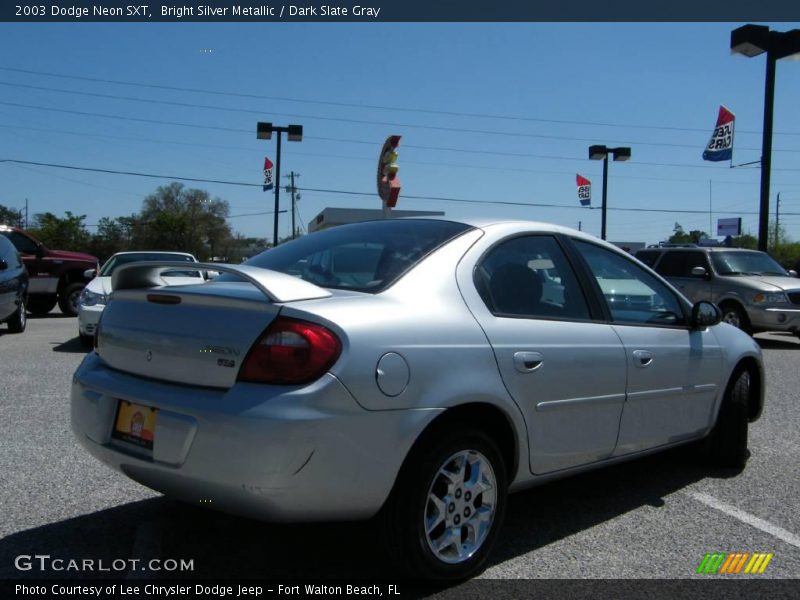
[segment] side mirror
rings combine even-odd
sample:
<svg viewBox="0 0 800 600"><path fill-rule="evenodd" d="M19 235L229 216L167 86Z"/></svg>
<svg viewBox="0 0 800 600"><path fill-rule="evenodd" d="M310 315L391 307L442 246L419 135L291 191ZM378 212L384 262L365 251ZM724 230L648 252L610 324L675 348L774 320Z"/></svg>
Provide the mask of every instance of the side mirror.
<svg viewBox="0 0 800 600"><path fill-rule="evenodd" d="M794 269L790 269L788 272L789 276L797 278L798 277L798 273Z"/></svg>
<svg viewBox="0 0 800 600"><path fill-rule="evenodd" d="M707 272L705 268L701 266L697 266L692 268L691 273L692 276L695 277L705 278L707 274Z"/></svg>
<svg viewBox="0 0 800 600"><path fill-rule="evenodd" d="M35 253L38 258L42 258L45 254L45 250L43 245L40 241L39 243L37 243L36 253Z"/></svg>
<svg viewBox="0 0 800 600"><path fill-rule="evenodd" d="M88 280L93 279L96 275L97 272L96 269L86 269L83 274L84 278Z"/></svg>
<svg viewBox="0 0 800 600"><path fill-rule="evenodd" d="M8 268L8 264L4 259L0 258L0 271L3 271L7 269Z"/></svg>
<svg viewBox="0 0 800 600"><path fill-rule="evenodd" d="M701 301L693 305L692 312L692 326L696 329L700 329L712 326L721 322L722 318L722 311L714 304L707 301Z"/></svg>

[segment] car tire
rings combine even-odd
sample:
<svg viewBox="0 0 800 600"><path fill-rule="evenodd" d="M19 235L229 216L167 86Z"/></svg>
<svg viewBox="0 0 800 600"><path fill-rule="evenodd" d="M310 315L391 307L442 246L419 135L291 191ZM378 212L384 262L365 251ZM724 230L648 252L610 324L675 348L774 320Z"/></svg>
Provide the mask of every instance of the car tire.
<svg viewBox="0 0 800 600"><path fill-rule="evenodd" d="M29 313L36 315L44 315L48 313L53 309L57 302L56 295L47 296L31 296L28 298L27 309Z"/></svg>
<svg viewBox="0 0 800 600"><path fill-rule="evenodd" d="M748 402L750 394L750 374L746 369L734 374L729 383L718 414L716 423L708 439L708 451L710 462L714 467L743 470L750 455L748 448Z"/></svg>
<svg viewBox="0 0 800 600"><path fill-rule="evenodd" d="M409 575L428 579L455 581L470 577L481 569L495 542L503 521L507 495L507 479L505 463L497 446L489 436L469 425L454 424L446 428L449 432L416 447L404 466L383 515L394 557Z"/></svg>
<svg viewBox="0 0 800 600"><path fill-rule="evenodd" d="M93 348L94 342L94 337L91 335L79 334L80 343L82 347L88 350Z"/></svg>
<svg viewBox="0 0 800 600"><path fill-rule="evenodd" d="M82 283L73 283L65 286L60 292L58 298L58 303L62 313L68 316L77 316L78 312L78 299L82 290L86 285Z"/></svg>
<svg viewBox="0 0 800 600"><path fill-rule="evenodd" d="M724 303L720 306L722 313L722 321L730 324L749 334L752 333L750 322L744 309L739 305L732 302Z"/></svg>
<svg viewBox="0 0 800 600"><path fill-rule="evenodd" d="M26 299L23 297L17 310L7 320L8 328L10 333L20 333L24 332L27 323L26 306Z"/></svg>

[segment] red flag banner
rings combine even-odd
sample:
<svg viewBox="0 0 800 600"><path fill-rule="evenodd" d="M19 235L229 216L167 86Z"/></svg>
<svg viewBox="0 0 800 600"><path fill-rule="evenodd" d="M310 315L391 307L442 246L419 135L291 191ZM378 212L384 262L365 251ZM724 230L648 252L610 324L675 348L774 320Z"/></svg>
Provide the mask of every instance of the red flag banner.
<svg viewBox="0 0 800 600"><path fill-rule="evenodd" d="M591 203L591 181L577 173L576 175L576 181L578 198L582 206L589 206Z"/></svg>
<svg viewBox="0 0 800 600"><path fill-rule="evenodd" d="M263 170L264 174L264 178L263 191L267 191L273 188L274 183L273 176L273 164L271 160L267 157L265 157Z"/></svg>

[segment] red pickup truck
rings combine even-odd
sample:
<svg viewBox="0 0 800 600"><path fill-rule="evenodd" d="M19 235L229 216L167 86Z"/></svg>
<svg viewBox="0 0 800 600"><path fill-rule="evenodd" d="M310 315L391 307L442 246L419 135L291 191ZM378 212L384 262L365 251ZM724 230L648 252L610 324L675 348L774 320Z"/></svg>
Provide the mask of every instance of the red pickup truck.
<svg viewBox="0 0 800 600"><path fill-rule="evenodd" d="M71 316L77 315L78 298L87 281L83 273L89 269L98 269L98 258L84 253L48 249L38 240L20 228L0 224L0 235L6 236L14 245L21 254L29 275L28 302L28 311L33 314L46 314L58 303L63 314Z"/></svg>

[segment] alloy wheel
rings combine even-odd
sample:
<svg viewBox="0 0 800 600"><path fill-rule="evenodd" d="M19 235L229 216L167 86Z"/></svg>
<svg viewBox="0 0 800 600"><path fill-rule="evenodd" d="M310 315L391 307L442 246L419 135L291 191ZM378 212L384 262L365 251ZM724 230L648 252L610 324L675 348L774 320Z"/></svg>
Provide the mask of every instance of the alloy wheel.
<svg viewBox="0 0 800 600"><path fill-rule="evenodd" d="M463 450L453 455L443 463L429 486L424 516L424 531L429 548L438 559L449 564L456 564L468 560L481 548L491 530L497 507L497 485L496 476L490 461L480 452L473 450Z"/></svg>

